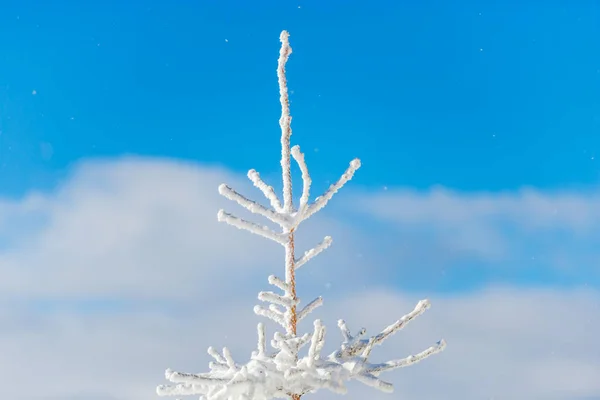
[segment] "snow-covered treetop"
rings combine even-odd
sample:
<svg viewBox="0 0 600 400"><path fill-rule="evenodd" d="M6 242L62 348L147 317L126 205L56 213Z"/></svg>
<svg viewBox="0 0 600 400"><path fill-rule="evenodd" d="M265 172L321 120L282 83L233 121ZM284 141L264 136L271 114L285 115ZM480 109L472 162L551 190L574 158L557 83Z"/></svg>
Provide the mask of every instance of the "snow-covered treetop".
<svg viewBox="0 0 600 400"><path fill-rule="evenodd" d="M267 281L281 292L266 291L258 293L258 300L268 303L268 307L257 305L254 309L256 314L272 320L283 328L283 332L275 332L269 343L272 349L268 351L265 326L259 322L257 348L245 364L236 363L227 347L220 353L211 347L207 351L215 360L209 364L210 372L197 374L181 373L167 369L165 377L175 385L157 387L157 393L162 396L197 395L206 400L266 400L274 398L291 398L297 400L304 394L326 389L339 393L346 393L345 381L356 380L385 392L393 391L392 385L378 378L382 372L411 365L443 350L446 343L442 340L418 354L381 363L372 363L369 359L371 351L430 307L429 300L421 300L413 310L374 336L367 337L364 328L353 335L342 319L337 322L343 339L337 351L327 355L321 354L325 338L325 329L320 320L314 321L313 333L297 334L297 324L323 303L323 299L318 297L300 309L296 289L295 274L298 269L330 246L333 240L328 236L313 248L296 258L294 237L300 224L326 206L331 199L352 177L361 164L359 159L354 159L338 181L330 186L325 193L309 202L311 181L304 155L297 145L290 148L291 120L285 66L292 51L287 30L280 34L281 46L277 70L282 111L279 122L281 129L281 161L283 184L282 202L271 185L266 184L255 170L248 171L248 177L270 203L269 208L243 196L225 184L219 185L219 193L255 214L265 217L279 226L282 231L275 231L264 225L238 218L222 210L218 214L218 220L282 244L285 250L285 279L270 275ZM293 203L291 164L292 156L300 168L302 179L302 192L297 208Z"/></svg>

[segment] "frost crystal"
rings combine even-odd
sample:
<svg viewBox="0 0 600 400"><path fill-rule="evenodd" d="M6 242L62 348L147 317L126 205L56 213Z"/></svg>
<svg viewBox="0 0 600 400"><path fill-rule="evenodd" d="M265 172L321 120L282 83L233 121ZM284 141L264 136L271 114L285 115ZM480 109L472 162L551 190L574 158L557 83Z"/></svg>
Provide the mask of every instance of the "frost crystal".
<svg viewBox="0 0 600 400"><path fill-rule="evenodd" d="M354 336L342 319L337 322L343 338L338 350L326 356L321 354L325 338L325 329L320 320L315 320L313 332L298 336L297 323L323 304L322 298L318 297L300 309L296 292L295 271L330 246L333 240L328 236L313 248L308 250L299 258L295 257L294 239L298 226L325 206L337 191L349 181L360 166L360 160L354 159L339 180L322 195L309 204L311 181L304 155L298 146L290 147L291 123L285 66L291 52L287 30L280 34L281 47L277 70L282 110L280 121L282 153L281 162L283 182L283 204L278 197L273 188L265 183L254 169L248 172L248 177L270 203L270 208L248 199L225 184L219 185L219 193L255 214L262 216L279 225L281 231L277 232L265 226L241 219L222 210L218 214L218 220L282 244L285 250L285 280L272 275L267 280L281 292L259 292L258 299L270 305L266 307L255 305L254 312L275 322L283 328L283 332L275 332L269 344L273 350L268 351L265 328L262 322L258 324L258 345L246 364L237 364L228 349L224 348L221 353L210 347L207 352L215 359L209 364L210 372L197 374L175 372L169 369L164 376L175 385L162 385L157 388L157 393L162 396L198 395L205 400L266 400L274 398L288 398L298 400L302 395L325 388L337 393L346 393L345 381L356 380L385 392L392 392L393 386L378 377L383 372L411 365L443 350L446 344L443 340L419 353L405 358L379 363L371 363L368 359L373 347L380 344L430 307L429 300L421 300L413 310L375 336L367 337L363 328ZM298 207L294 207L292 199L291 162L292 156L301 169L303 185ZM300 350L309 347L302 357Z"/></svg>

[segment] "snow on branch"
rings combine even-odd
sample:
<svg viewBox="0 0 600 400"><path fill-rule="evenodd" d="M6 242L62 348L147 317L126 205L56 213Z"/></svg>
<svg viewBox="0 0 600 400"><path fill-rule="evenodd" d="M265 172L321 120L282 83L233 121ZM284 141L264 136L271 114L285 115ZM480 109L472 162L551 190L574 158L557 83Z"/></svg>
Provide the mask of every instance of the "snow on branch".
<svg viewBox="0 0 600 400"><path fill-rule="evenodd" d="M299 220L305 220L326 206L329 201L333 196L336 193L350 180L351 180L355 172L360 168L361 164L360 159L355 159L351 161L349 166L345 172L335 184L331 185L327 191L321 196L316 198L314 202L310 205L308 207L304 213L298 216Z"/></svg>
<svg viewBox="0 0 600 400"><path fill-rule="evenodd" d="M285 66L292 51L289 41L289 33L283 30L280 36L281 46L277 70L278 81L280 90L281 116L279 122L281 129L281 142L282 152L281 161L283 184L284 212L291 213L293 208L292 199L292 184L290 160L290 138L292 134L291 127L291 119L286 75L285 74Z"/></svg>
<svg viewBox="0 0 600 400"><path fill-rule="evenodd" d="M303 183L303 189L302 194L300 200L299 208L299 212L301 215L304 211L308 203L310 194L310 189L312 182L305 160L304 154L300 152L300 148L297 144L296 146L292 147L291 152L301 171L301 175Z"/></svg>
<svg viewBox="0 0 600 400"><path fill-rule="evenodd" d="M281 296L276 294L272 292L260 292L258 295L259 300L276 304L286 308L290 308L298 303L290 298L285 296Z"/></svg>
<svg viewBox="0 0 600 400"><path fill-rule="evenodd" d="M318 297L315 299L298 312L297 318L299 322L300 321L310 314L310 313L323 304L323 300L322 297Z"/></svg>
<svg viewBox="0 0 600 400"><path fill-rule="evenodd" d="M219 193L228 199L236 202L240 205L248 210L252 213L261 215L280 225L286 225L288 222L284 215L280 214L273 210L268 209L256 202L248 199L225 184L221 184L219 187Z"/></svg>
<svg viewBox="0 0 600 400"><path fill-rule="evenodd" d="M268 282L273 285L277 287L285 292L289 291L289 285L279 278L271 274L268 278Z"/></svg>
<svg viewBox="0 0 600 400"><path fill-rule="evenodd" d="M338 321L338 325L344 338L343 344L336 357L342 358L355 356L361 353L367 358L374 346L381 344L392 335L405 327L410 322L423 313L431 306L429 300L421 300L410 313L407 314L394 323L385 328L382 332L368 340L360 339L367 332L364 328L360 330L358 334L354 337L350 335L350 332L343 320Z"/></svg>
<svg viewBox="0 0 600 400"><path fill-rule="evenodd" d="M412 355L402 359L389 361L384 363L376 364L369 364L367 368L366 367L367 372L373 374L374 376L378 376L378 374L395 369L410 366L434 354L441 352L445 348L446 344L445 340L440 340L436 345L432 346L421 352L415 355Z"/></svg>
<svg viewBox="0 0 600 400"><path fill-rule="evenodd" d="M262 306L256 305L254 309L255 314L265 317L280 325L284 328L286 328L287 324L282 315L274 310L270 309L266 309Z"/></svg>
<svg viewBox="0 0 600 400"><path fill-rule="evenodd" d="M258 337L257 351L255 354L258 356L264 356L266 353L266 333L264 324L260 323L257 325Z"/></svg>
<svg viewBox="0 0 600 400"><path fill-rule="evenodd" d="M260 175L255 169L250 169L247 175L255 187L262 191L265 196L270 202L275 211L279 212L283 212L282 206L272 186L267 185L260 177Z"/></svg>
<svg viewBox="0 0 600 400"><path fill-rule="evenodd" d="M281 244L285 244L286 240L284 235L274 232L266 226L262 226L245 220L234 216L230 214L225 212L224 210L220 210L218 214L218 220L226 223L239 229L243 229Z"/></svg>
<svg viewBox="0 0 600 400"><path fill-rule="evenodd" d="M395 333L403 328L410 322L430 308L430 302L427 300L420 300L416 306L413 311L407 314L393 324L385 328L380 334L375 337L374 345L378 345Z"/></svg>
<svg viewBox="0 0 600 400"><path fill-rule="evenodd" d="M321 389L327 389L337 393L346 393L345 382L354 380L388 393L393 392L393 385L378 378L381 373L411 365L443 350L446 344L443 340L420 353L400 359L377 363L369 363L370 350L375 344L379 344L410 321L420 315L428 308L425 300L418 303L414 310L400 319L403 323L394 323L380 333L368 339L361 339L365 333L364 328L355 336L351 335L345 323L340 320L339 325L344 338L339 350L325 357L321 354L325 341L325 328L320 320L315 320L312 334L305 334L300 337L275 332L270 343L275 352L267 354L264 324L258 324L257 350L253 351L250 360L244 365L236 363L228 349L224 347L222 356L210 347L209 352L217 361L209 365L211 372L202 374L186 374L167 370L166 379L178 385L170 386L160 386L157 391L161 395L203 395L208 400L243 400L247 399L266 400L292 393L301 395ZM299 354L299 350L310 342L309 350L303 358ZM244 397L251 393L253 397Z"/></svg>
<svg viewBox="0 0 600 400"><path fill-rule="evenodd" d="M330 236L326 236L323 241L313 248L305 252L303 256L295 261L294 267L297 269L328 248L332 243L332 239Z"/></svg>

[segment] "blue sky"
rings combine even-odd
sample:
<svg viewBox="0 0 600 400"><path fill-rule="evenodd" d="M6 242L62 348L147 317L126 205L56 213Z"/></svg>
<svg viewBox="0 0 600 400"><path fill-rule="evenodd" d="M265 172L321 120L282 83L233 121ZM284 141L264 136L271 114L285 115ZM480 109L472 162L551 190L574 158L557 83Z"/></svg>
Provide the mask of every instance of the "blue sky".
<svg viewBox="0 0 600 400"><path fill-rule="evenodd" d="M0 0L0 355L0 375L8 382L2 395L17 400L139 400L151 398L165 368L202 371L205 345L230 346L238 358L254 345L256 292L267 289L266 276L281 273L282 251L262 239L216 222L219 207L245 217L238 206L218 196L217 185L225 182L251 198L261 199L244 175L255 167L272 186L280 187L280 110L276 72L280 31L288 29L293 50L287 69L291 101L293 143L302 145L313 180L313 198L339 177L353 157L361 157L362 167L325 210L302 226L296 246L301 253L331 234L335 244L298 273L302 301L323 294L326 305L316 313L333 332L338 317L375 331L410 310L420 298L430 297L434 307L385 351L403 356L419 350L444 337L450 345L440 357L392 378L402 399L517 399L579 400L600 398L600 354L593 333L600 330L600 3L596 0L566 1L286 1L64 1ZM347 398L391 399L360 390ZM30 370L44 370L32 387Z"/></svg>
<svg viewBox="0 0 600 400"><path fill-rule="evenodd" d="M349 159L359 156L364 164L353 184L365 193L400 190L400 199L393 199L383 208L392 209L411 193L434 193L437 187L450 192L447 215L454 213L452 202L467 203L483 196L515 195L527 209L521 190L535 190L542 198L542 204L555 202L554 193L583 196L591 203L600 179L600 7L597 2L508 2L500 6L487 2L336 2L270 1L253 3L220 1L184 2L3 2L0 67L0 194L15 200L35 191L52 192L71 181L79 164L92 160L133 156L189 161L208 168L221 167L239 174L255 167L278 185L279 109L275 72L279 31L289 29L294 52L288 65L295 143L300 143L307 154L317 191L325 188L343 169ZM465 219L446 227L443 215L431 223L431 233L421 226L399 228L364 220L354 227L387 235L379 241L390 249L367 248L364 264L383 263L394 285L406 289L463 290L493 283L568 285L597 284L595 241L598 231L592 228L582 245L572 231L559 224L534 234L516 222L522 212L498 208L497 215L483 215L473 226L474 232L458 245L452 232L467 231ZM491 249L485 258L473 241L485 232L503 235L514 244L499 259ZM21 228L3 234L3 245L28 236L33 228L53 218L27 212L27 219L11 225ZM572 241L571 268L550 268L550 260L559 257L548 250ZM396 268L389 253L400 243L412 243L411 267ZM556 209L575 218L576 205L565 204L545 213L549 222ZM424 278L417 264L424 263L438 284ZM432 238L445 237L437 250Z"/></svg>
<svg viewBox="0 0 600 400"><path fill-rule="evenodd" d="M600 111L600 7L596 1L494 2L460 1L391 2L387 1L351 2L262 1L141 2L3 1L1 21L0 106L1 193L14 196L35 187L50 188L72 162L91 157L130 154L170 157L219 164L245 172L250 164L264 171L277 168L278 106L274 75L279 31L289 29L294 50L289 69L296 142L319 149L322 157L314 157L313 168L323 175L350 157L360 156L365 164L360 183L367 186L400 185L424 189L437 184L460 190L512 190L526 185L542 188L596 187L599 179ZM224 144L231 151L219 152Z"/></svg>
<svg viewBox="0 0 600 400"><path fill-rule="evenodd" d="M295 143L300 143L307 154L317 191L336 178L351 157L360 157L364 164L354 183L366 191L380 192L385 186L423 192L439 186L466 196L489 192L500 195L530 188L549 193L574 189L578 193L594 193L600 179L600 40L600 6L595 2L509 2L499 6L488 2L325 2L196 2L3 2L1 21L3 58L0 64L0 192L7 198L18 198L35 190L52 191L72 175L74 166L91 159L112 159L127 155L184 160L243 173L252 167L278 181L279 111L275 73L279 31L289 29L294 52L288 65ZM489 282L576 284L596 282L598 277L578 272L569 276L517 257L518 269L478 268L483 261L469 254L457 257L454 274L445 273L448 261L430 260L441 289L473 288ZM525 240L532 258L553 244L511 233L512 241ZM404 276L414 269L390 267L397 283L413 289L422 285ZM404 234L392 231L390 243L426 240L411 230ZM594 264L586 258L584 271Z"/></svg>

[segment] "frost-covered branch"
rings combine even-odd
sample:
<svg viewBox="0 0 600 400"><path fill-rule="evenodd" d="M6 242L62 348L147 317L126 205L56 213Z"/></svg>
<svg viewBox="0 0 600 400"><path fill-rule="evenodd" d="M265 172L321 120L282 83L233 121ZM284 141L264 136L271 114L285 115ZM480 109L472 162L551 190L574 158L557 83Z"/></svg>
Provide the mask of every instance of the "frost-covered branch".
<svg viewBox="0 0 600 400"><path fill-rule="evenodd" d="M264 323L257 326L257 347L245 364L236 363L228 347L219 352L210 346L207 353L215 360L209 363L209 372L197 374L176 372L168 369L164 375L173 385L160 385L156 392L162 396L200 395L201 400L269 400L275 398L289 398L299 400L302 395L323 389L342 394L346 392L346 382L354 380L386 392L391 392L394 386L378 378L381 373L413 364L443 350L446 344L443 340L421 352L407 357L373 364L369 359L373 349L427 310L431 304L426 300L420 301L413 310L375 335L367 338L364 327L353 336L343 319L337 322L343 338L337 350L327 356L321 355L325 342L326 329L320 320L314 321L312 333L298 334L296 325L324 303L320 296L297 311L300 301L296 292L295 271L329 247L333 240L327 235L323 241L299 257L295 258L295 238L300 224L326 206L333 196L349 181L360 166L360 161L355 159L336 183L330 186L324 194L309 204L312 182L304 155L298 145L290 148L291 120L285 67L292 50L289 43L289 34L284 30L280 37L281 45L277 69L281 108L280 126L281 130L281 161L283 185L282 202L271 185L266 184L255 170L248 171L248 177L270 202L269 208L247 198L225 184L219 185L219 193L255 214L262 216L280 226L282 232L276 232L269 227L245 220L220 210L218 220L282 244L285 250L285 279L270 275L267 281L282 292L263 291L258 294L258 299L268 303L268 307L254 306L254 312L258 315L267 318L282 327L284 331L276 331L268 342ZM291 171L291 156L297 163L301 172L303 186L297 210L293 207ZM267 350L267 342L272 349Z"/></svg>
<svg viewBox="0 0 600 400"><path fill-rule="evenodd" d="M287 213L291 213L293 208L292 199L292 184L290 160L290 138L292 134L291 127L291 119L286 75L285 74L285 66L292 51L289 41L289 33L283 30L280 36L281 46L277 70L278 81L280 90L281 116L279 122L281 129L281 142L282 152L281 161L283 184L283 195L284 201L283 210Z"/></svg>
<svg viewBox="0 0 600 400"><path fill-rule="evenodd" d="M286 308L290 308L298 303L297 301L285 296L281 296L276 294L272 292L260 292L258 296L259 300L276 304Z"/></svg>
<svg viewBox="0 0 600 400"><path fill-rule="evenodd" d="M222 183L219 187L219 193L228 199L236 202L240 205L248 210L252 213L261 215L267 218L273 222L281 226L289 224L284 214L280 214L273 210L269 209L254 201L248 199L234 190L230 187Z"/></svg>
<svg viewBox="0 0 600 400"><path fill-rule="evenodd" d="M323 241L313 248L305 252L303 256L295 261L295 269L298 269L310 260L315 257L323 251L327 249L332 243L332 239L330 236L326 236Z"/></svg>
<svg viewBox="0 0 600 400"><path fill-rule="evenodd" d="M262 306L256 305L254 309L255 314L265 317L275 322L285 328L287 324L283 316L275 311L270 309L266 309Z"/></svg>
<svg viewBox="0 0 600 400"><path fill-rule="evenodd" d="M407 314L393 324L385 328L380 334L375 337L374 345L380 344L385 340L398 331L402 329L410 322L430 308L431 304L428 300L420 300L416 306L413 311Z"/></svg>
<svg viewBox="0 0 600 400"><path fill-rule="evenodd" d="M314 320L314 330L308 354L308 358L307 362L309 366L314 366L315 362L322 358L320 353L325 342L325 328L322 324L320 320Z"/></svg>
<svg viewBox="0 0 600 400"><path fill-rule="evenodd" d="M260 323L259 323L257 327L258 334L257 355L260 356L264 356L266 353L266 333L264 324Z"/></svg>
<svg viewBox="0 0 600 400"><path fill-rule="evenodd" d="M382 332L368 340L360 339L367 332L363 327L355 337L351 336L344 320L338 321L338 325L344 338L344 343L334 357L340 358L353 357L367 350L365 356L368 356L373 347L381 344L392 335L405 327L410 322L423 313L431 306L429 300L421 300L410 313L407 314L394 323L385 328Z"/></svg>
<svg viewBox="0 0 600 400"><path fill-rule="evenodd" d="M289 291L289 285L279 278L271 274L268 278L268 282L273 285L277 287L285 292Z"/></svg>
<svg viewBox="0 0 600 400"><path fill-rule="evenodd" d="M323 300L322 297L318 297L315 299L307 305L300 311L298 313L297 318L299 322L303 319L313 311L317 308L321 306L323 304Z"/></svg>
<svg viewBox="0 0 600 400"><path fill-rule="evenodd" d="M292 393L303 394L323 389L327 389L337 393L346 393L345 381L355 380L384 392L393 392L393 385L378 378L381 373L411 365L443 350L446 344L443 340L420 353L400 359L377 363L369 363L370 348L386 339L428 308L428 301L420 301L413 311L400 319L403 323L395 322L379 334L366 339L361 339L365 333L364 328L355 336L351 335L345 323L341 320L338 325L342 331L344 339L339 350L326 357L321 355L325 340L326 330L320 320L315 320L312 334L305 334L300 337L275 332L270 346L275 350L272 354L267 354L265 329L263 324L258 324L257 330L258 334L257 350L253 351L250 359L245 365L237 364L226 347L220 355L213 348L209 348L209 353L217 361L209 365L211 372L202 374L192 374L180 373L167 370L166 378L177 385L171 386L160 386L157 391L161 395L181 395L192 394L205 396L207 400L246 400L249 393L257 400L266 400ZM311 343L305 356L299 357L298 350Z"/></svg>
<svg viewBox="0 0 600 400"><path fill-rule="evenodd" d="M282 206L272 186L267 185L260 177L260 175L255 169L250 169L247 175L255 187L262 191L265 196L270 202L271 206L278 212L282 212L283 210Z"/></svg>
<svg viewBox="0 0 600 400"><path fill-rule="evenodd" d="M412 355L402 359L389 361L384 363L376 364L369 364L366 368L367 372L377 376L381 373L395 369L409 366L414 364L430 356L440 352L445 348L446 344L445 340L440 340L436 345L432 346L421 352L415 355Z"/></svg>
<svg viewBox="0 0 600 400"><path fill-rule="evenodd" d="M218 214L218 220L226 223L239 229L242 229L266 238L279 243L283 245L286 241L284 236L273 231L266 226L262 226L245 220L234 216L222 210L220 210Z"/></svg>
<svg viewBox="0 0 600 400"><path fill-rule="evenodd" d="M333 196L336 193L350 180L351 180L355 172L360 168L361 164L360 159L355 159L351 161L349 166L345 172L335 184L331 185L327 191L321 196L316 198L312 204L308 206L307 210L301 215L297 217L301 220L305 220L326 206L329 201Z"/></svg>
<svg viewBox="0 0 600 400"><path fill-rule="evenodd" d="M297 145L291 148L291 152L301 171L301 175L303 183L303 188L302 195L300 199L299 210L299 214L303 214L308 203L310 194L310 189L312 182L305 160L304 154L300 151L300 147Z"/></svg>

